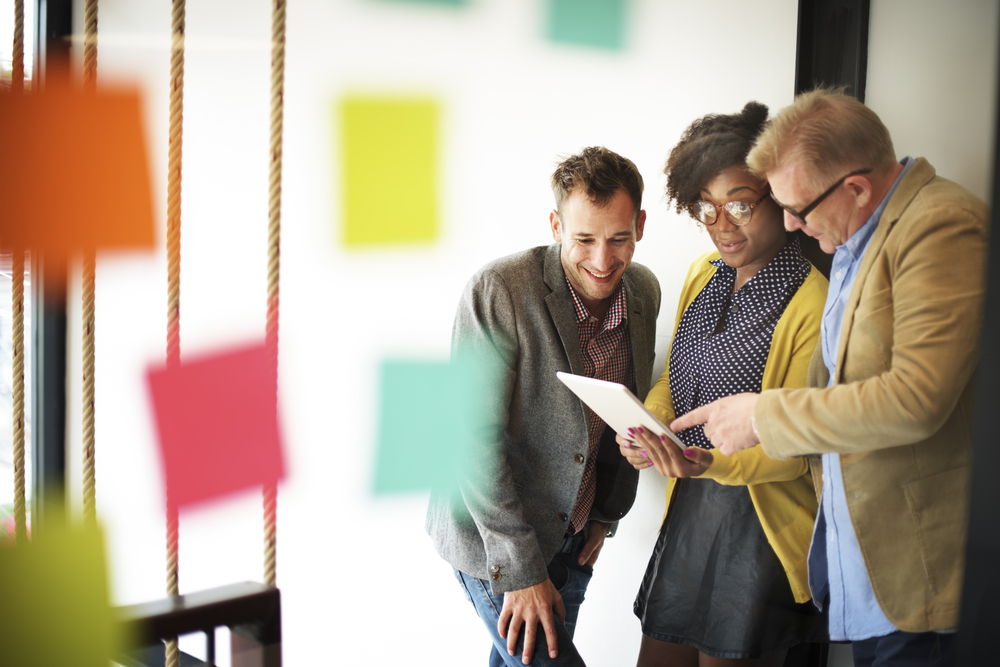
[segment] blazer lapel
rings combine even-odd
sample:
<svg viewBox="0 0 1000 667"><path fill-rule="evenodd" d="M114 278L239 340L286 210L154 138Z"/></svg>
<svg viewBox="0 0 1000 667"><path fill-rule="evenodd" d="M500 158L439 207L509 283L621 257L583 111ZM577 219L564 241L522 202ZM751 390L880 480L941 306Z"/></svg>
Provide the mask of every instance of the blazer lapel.
<svg viewBox="0 0 1000 667"><path fill-rule="evenodd" d="M568 359L572 373L579 375L584 374L584 365L580 348L578 326L570 294L566 285L566 280L560 257L560 244L552 244L548 249L545 255L543 274L545 282L551 291L545 298L545 302Z"/></svg>
<svg viewBox="0 0 1000 667"><path fill-rule="evenodd" d="M935 169L923 158L917 158L916 162L900 183L883 212L877 228L870 241L853 284L851 293L846 305L838 347L836 363L836 383L841 381L843 365L850 332L853 325L853 320L865 282L892 228L922 187L936 175Z"/></svg>
<svg viewBox="0 0 1000 667"><path fill-rule="evenodd" d="M637 396L643 397L648 393L652 374L651 357L647 352L654 342L648 340L646 333L645 317L642 300L634 297L634 286L627 270L623 277L625 285L626 301L628 312L628 329L630 333L631 345L631 352L635 374Z"/></svg>

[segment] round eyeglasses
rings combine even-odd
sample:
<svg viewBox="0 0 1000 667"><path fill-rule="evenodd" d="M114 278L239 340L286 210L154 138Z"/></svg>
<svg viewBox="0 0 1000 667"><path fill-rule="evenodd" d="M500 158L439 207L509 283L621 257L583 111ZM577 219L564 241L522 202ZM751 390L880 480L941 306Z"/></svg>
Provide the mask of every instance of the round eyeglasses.
<svg viewBox="0 0 1000 667"><path fill-rule="evenodd" d="M763 201L768 196L769 188L759 199L752 203L741 201L728 201L720 207L713 203L703 200L695 201L688 206L692 216L699 222L707 226L713 225L717 222L719 208L723 209L728 220L738 226L744 226L750 223L753 213L753 209Z"/></svg>

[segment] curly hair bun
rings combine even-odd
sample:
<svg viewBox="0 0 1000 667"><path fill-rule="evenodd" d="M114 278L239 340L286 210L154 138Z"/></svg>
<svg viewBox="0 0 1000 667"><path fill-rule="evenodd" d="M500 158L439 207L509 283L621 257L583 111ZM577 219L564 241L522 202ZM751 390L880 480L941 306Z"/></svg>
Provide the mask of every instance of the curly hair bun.
<svg viewBox="0 0 1000 667"><path fill-rule="evenodd" d="M745 105L740 113L745 124L750 127L762 129L764 125L767 121L769 110L767 106L757 101L750 101Z"/></svg>
<svg viewBox="0 0 1000 667"><path fill-rule="evenodd" d="M666 192L668 202L672 203L678 213L683 213L688 204L699 197L701 188L713 177L726 168L739 165L744 166L747 155L766 125L769 111L767 106L757 101L749 101L738 114L709 114L694 121L684 132L679 142L671 151L663 171L667 177Z"/></svg>

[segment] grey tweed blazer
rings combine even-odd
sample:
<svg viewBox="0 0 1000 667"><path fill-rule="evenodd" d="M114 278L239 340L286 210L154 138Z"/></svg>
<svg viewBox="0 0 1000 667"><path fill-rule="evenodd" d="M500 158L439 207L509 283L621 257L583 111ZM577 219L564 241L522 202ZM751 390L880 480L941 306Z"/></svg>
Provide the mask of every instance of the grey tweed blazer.
<svg viewBox="0 0 1000 667"><path fill-rule="evenodd" d="M588 409L556 377L556 370L584 374L576 319L560 258L560 244L538 247L491 262L474 275L465 288L454 322L452 358L472 355L492 370L489 390L481 392L486 423L481 424L468 446L455 454L465 460L464 473L455 488L432 491L425 527L440 556L461 572L490 581L494 595L527 587L547 579L547 565L556 553L574 509L585 466L577 461L588 453ZM623 276L627 300L629 333L636 381L635 392L642 401L650 388L654 358L655 326L660 304L660 288L655 276L646 267L632 263ZM590 518L611 526L632 507L639 473L623 459L608 428L597 461L598 492Z"/></svg>

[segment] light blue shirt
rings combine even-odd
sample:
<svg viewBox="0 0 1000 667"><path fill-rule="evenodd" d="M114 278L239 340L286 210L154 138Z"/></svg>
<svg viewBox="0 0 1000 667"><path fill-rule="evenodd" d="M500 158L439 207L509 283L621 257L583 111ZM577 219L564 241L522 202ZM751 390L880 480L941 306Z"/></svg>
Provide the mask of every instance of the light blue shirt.
<svg viewBox="0 0 1000 667"><path fill-rule="evenodd" d="M829 593L829 632L831 641L857 641L889 634L897 630L882 612L874 596L848 510L839 453L822 454L823 480L822 497L811 543L808 563L809 583L814 602L820 607ZM830 385L834 385L836 357L847 302L863 258L881 217L894 191L916 161L907 156L902 162L904 168L866 223L843 244L837 247L832 262L829 289L821 326L821 343L824 362L830 374Z"/></svg>

